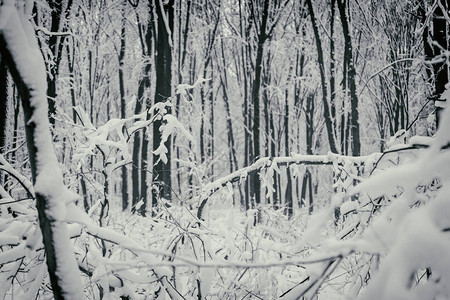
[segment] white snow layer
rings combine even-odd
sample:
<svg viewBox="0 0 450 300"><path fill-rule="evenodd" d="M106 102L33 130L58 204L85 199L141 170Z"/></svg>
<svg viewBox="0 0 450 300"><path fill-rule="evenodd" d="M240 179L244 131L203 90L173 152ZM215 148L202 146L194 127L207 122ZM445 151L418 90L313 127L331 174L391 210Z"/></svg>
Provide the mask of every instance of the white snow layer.
<svg viewBox="0 0 450 300"><path fill-rule="evenodd" d="M46 213L49 219L53 222L52 227L54 234L57 269L56 274L60 281L65 299L83 299L83 290L80 276L70 240L68 235L66 223L62 221L65 217L65 201L73 200L75 196L69 190L64 187L62 177L53 147L47 115L48 110L46 90L46 75L44 62L31 24L23 14L16 9L14 1L4 1L0 8L0 34L4 38L6 47L20 76L30 93L30 108L32 115L26 126L34 126L33 135L27 138L33 138L36 155L36 166L35 192L46 197Z"/></svg>

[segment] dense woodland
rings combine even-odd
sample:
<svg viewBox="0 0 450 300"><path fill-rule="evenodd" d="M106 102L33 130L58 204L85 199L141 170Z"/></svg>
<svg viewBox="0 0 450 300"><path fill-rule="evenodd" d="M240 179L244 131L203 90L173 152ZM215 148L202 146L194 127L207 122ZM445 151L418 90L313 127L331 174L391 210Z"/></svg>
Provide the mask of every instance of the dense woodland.
<svg viewBox="0 0 450 300"><path fill-rule="evenodd" d="M129 0L0 0L0 299L421 299L450 299L450 171L450 110L445 109L450 93L448 76L450 0Z"/></svg>

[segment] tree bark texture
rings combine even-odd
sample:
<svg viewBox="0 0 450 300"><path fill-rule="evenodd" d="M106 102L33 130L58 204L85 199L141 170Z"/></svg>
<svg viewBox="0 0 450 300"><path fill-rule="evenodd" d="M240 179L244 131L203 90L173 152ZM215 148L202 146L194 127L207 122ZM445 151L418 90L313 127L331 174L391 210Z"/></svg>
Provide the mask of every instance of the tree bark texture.
<svg viewBox="0 0 450 300"><path fill-rule="evenodd" d="M6 59L0 58L0 151L1 153L6 142L6 128L7 112L8 90L8 72L6 63ZM1 177L0 180L1 183Z"/></svg>
<svg viewBox="0 0 450 300"><path fill-rule="evenodd" d="M358 156L361 154L360 131L359 121L358 100L356 89L356 72L353 59L353 49L348 17L348 4L347 0L338 0L337 4L339 9L345 43L344 48L344 70L347 80L350 97L351 110L350 115L350 126L351 140L352 156Z"/></svg>
<svg viewBox="0 0 450 300"><path fill-rule="evenodd" d="M333 124L335 121L332 117L330 107L327 96L327 86L325 76L325 66L323 54L322 43L320 38L318 26L316 22L315 16L311 0L306 0L306 2L311 20L311 21L316 42L317 51L320 74L322 90L322 100L324 108L323 114L324 112L325 123L327 130L329 144L331 152L338 153L336 142L335 128Z"/></svg>
<svg viewBox="0 0 450 300"><path fill-rule="evenodd" d="M124 64L126 41L126 21L125 12L127 1L124 1L123 6L123 11L120 42L120 47L118 61L119 59L119 79L120 99L121 117L122 119L126 118L126 99L124 73ZM121 174L122 184L121 188L122 200L122 210L124 211L128 208L129 204L128 185L128 173L127 166L123 165L121 168ZM125 127L123 129L125 132Z"/></svg>
<svg viewBox="0 0 450 300"><path fill-rule="evenodd" d="M447 38L447 21L444 15L443 9L448 11L450 4L450 0L439 0L436 8L434 12L433 21L433 40L437 43L433 45L434 56L436 57L441 55L445 55L441 49L448 49ZM435 95L438 102L440 97L445 90L445 87L448 82L448 67L447 62L443 56L442 61L433 65L434 74L435 78ZM438 129L440 121L442 109L440 106L436 106L436 126Z"/></svg>
<svg viewBox="0 0 450 300"><path fill-rule="evenodd" d="M172 70L172 51L171 47L172 43L172 39L171 32L173 31L174 11L174 0L169 0L167 3L162 5L162 1L156 1L157 25L156 60L155 62L156 70L155 104L168 101L171 96ZM167 149L167 163L160 160L158 156L153 155L153 182L152 205L156 206L160 197L171 201L171 192L172 188L171 179L171 142L170 137L164 144ZM156 118L153 127L153 149L155 150L161 145L161 134L160 129L163 124L161 118ZM171 109L167 106L167 114L171 114Z"/></svg>
<svg viewBox="0 0 450 300"><path fill-rule="evenodd" d="M55 125L56 104L55 102L57 94L56 85L56 81L59 74L59 68L62 57L64 46L65 35L50 35L48 45L53 57L54 63L47 74L47 91L49 111L48 112L50 124ZM51 25L50 32L60 32L65 28L64 21L68 16L73 2L72 0L50 0L48 1L51 12Z"/></svg>

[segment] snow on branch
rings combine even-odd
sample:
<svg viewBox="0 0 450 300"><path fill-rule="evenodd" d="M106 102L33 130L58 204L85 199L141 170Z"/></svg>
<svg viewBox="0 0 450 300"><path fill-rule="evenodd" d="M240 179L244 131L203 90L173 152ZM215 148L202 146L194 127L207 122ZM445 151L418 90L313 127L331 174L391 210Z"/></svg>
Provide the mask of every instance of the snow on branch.
<svg viewBox="0 0 450 300"><path fill-rule="evenodd" d="M218 259L206 262L191 258L179 256L172 252L154 249L149 249L141 247L139 243L123 234L118 233L110 229L98 226L79 208L74 205L71 209L71 215L67 217L67 221L80 224L85 228L86 233L102 240L113 243L124 249L128 250L132 253L138 256L139 260L149 266L193 266L201 268L264 268L277 267L289 265L304 265L321 263L334 260L351 254L354 250L343 249L342 251L334 253L330 255L324 255L314 256L308 259L302 258L293 258L289 259L247 263L238 261L224 260ZM162 256L170 258L170 261L155 261L155 256L147 257L142 254L148 254ZM125 266L128 263L117 263ZM135 262L129 264L132 266Z"/></svg>
<svg viewBox="0 0 450 300"><path fill-rule="evenodd" d="M201 220L203 209L207 202L209 197L220 189L227 186L229 183L233 183L241 180L245 180L250 173L257 172L266 168L277 168L284 165L287 166L294 164L301 165L342 165L345 161L349 161L360 164L373 159L377 154L371 154L373 155L355 157L349 156L344 156L330 153L327 155L311 155L293 154L288 157L264 157L259 159L251 165L240 169L215 181L204 186L203 190L203 194L201 199L201 203L197 212L197 217Z"/></svg>
<svg viewBox="0 0 450 300"><path fill-rule="evenodd" d="M75 35L71 32L52 32L45 28L46 27L39 26L35 26L34 28L36 32L38 32L40 31L45 34L49 36L53 35L54 36L71 36L75 37Z"/></svg>
<svg viewBox="0 0 450 300"><path fill-rule="evenodd" d="M10 176L14 177L25 190L27 193L29 197L33 197L33 199L35 194L34 191L33 184L24 176L21 174L10 165L6 160L2 154L0 154L0 170L2 170L9 174Z"/></svg>
<svg viewBox="0 0 450 300"><path fill-rule="evenodd" d="M47 265L55 298L78 299L83 299L81 279L67 230L67 225L64 220L66 203L75 200L78 196L74 194L64 186L63 179L53 147L49 121L47 115L48 110L46 90L46 68L31 24L23 14L16 9L14 1L3 1L0 7L0 49L2 57L6 59L10 71L17 86L22 86L20 90L24 112L26 132L37 207L46 253Z"/></svg>

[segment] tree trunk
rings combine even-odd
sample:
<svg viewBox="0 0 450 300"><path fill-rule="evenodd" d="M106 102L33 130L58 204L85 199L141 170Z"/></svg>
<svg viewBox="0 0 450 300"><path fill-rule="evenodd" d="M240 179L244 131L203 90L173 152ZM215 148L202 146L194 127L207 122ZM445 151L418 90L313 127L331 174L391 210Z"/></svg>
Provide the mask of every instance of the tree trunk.
<svg viewBox="0 0 450 300"><path fill-rule="evenodd" d="M119 80L120 98L121 118L124 119L126 118L126 101L124 75L124 64L126 41L126 21L125 12L127 1L125 0L123 3L121 34L120 41L120 47L118 61L119 59ZM122 210L124 211L128 208L129 204L128 187L128 171L126 165L121 166L122 187L121 185L122 203ZM124 133L126 129L124 125L123 129Z"/></svg>
<svg viewBox="0 0 450 300"><path fill-rule="evenodd" d="M23 15L19 14L13 4L3 2L0 6L0 14L8 19L3 20L0 31L0 50L2 59L6 59L8 67L17 85L21 94L25 120L25 127L32 175L36 198L36 203L41 231L46 254L46 260L53 293L55 299L83 299L83 288L80 275L65 221L66 213L66 205L78 197L64 186L63 179L53 147L47 114L48 109L46 96L45 67L31 24ZM22 49L24 44L28 49ZM23 56L24 51L29 54Z"/></svg>
<svg viewBox="0 0 450 300"><path fill-rule="evenodd" d="M187 51L187 45L189 29L191 10L191 0L187 0L186 5L186 9L185 26L182 31L181 13L182 1L179 1L180 20L179 24L178 33L178 71L177 69L178 77L178 84L183 84L183 71L185 64L186 57ZM176 137L175 135L173 142L176 149L176 169L179 170L180 169L180 165L179 161L180 157L180 148L176 144ZM178 94L176 100L176 117L178 117L180 113L181 105L181 96L182 95ZM181 186L181 172L176 172L177 176L178 191L180 195L182 193Z"/></svg>
<svg viewBox="0 0 450 300"><path fill-rule="evenodd" d="M334 126L333 126L336 137L336 111L335 107L336 107L335 101L336 97L335 81L336 81L335 58L335 47L334 36L335 14L335 10L336 0L331 0L331 9L330 32L330 112L332 119L334 122Z"/></svg>
<svg viewBox="0 0 450 300"><path fill-rule="evenodd" d="M156 76L155 99L155 104L165 102L171 97L172 71L172 56L171 49L172 41L171 32L173 31L174 11L174 0L170 0L161 7L161 1L156 1L157 25L156 60ZM158 156L153 155L153 185L157 190L153 192L152 205L156 206L160 197L170 201L171 197L171 142L170 137L164 144L167 150L167 162L163 162ZM161 145L161 134L160 129L162 125L162 118L157 118L153 125L153 149L155 150ZM167 106L167 114L171 114L171 109ZM167 25L165 21L167 19Z"/></svg>
<svg viewBox="0 0 450 300"><path fill-rule="evenodd" d="M356 90L356 72L353 59L353 51L348 16L348 4L347 0L338 0L337 4L338 4L343 31L345 44L344 45L344 72L347 71L346 77L350 94L350 101L351 105L350 120L351 143L352 155L357 157L361 154L360 131L358 104L358 100Z"/></svg>
<svg viewBox="0 0 450 300"><path fill-rule="evenodd" d="M253 81L252 90L253 118L253 125L252 129L253 137L253 154L250 160L253 162L260 158L260 90L261 86L262 64L264 49L264 45L268 37L266 30L269 11L268 12L269 1L264 1L260 31L258 35L257 55L255 62L255 76ZM254 172L250 177L251 184L253 187L253 192L251 195L255 205L259 205L261 202L260 198L261 194L260 181L258 172Z"/></svg>
<svg viewBox="0 0 450 300"><path fill-rule="evenodd" d="M434 56L436 57L441 55L445 55L444 51L448 49L447 40L447 21L441 8L441 6L448 11L445 15L447 15L450 5L449 0L440 0L434 12L433 21L433 39L435 43L433 46ZM443 58L440 62L433 64L433 67L435 79L435 95L438 102L442 94L445 90L445 86L448 82L448 68L447 61ZM436 127L439 128L440 120L441 118L442 108L440 105L436 105Z"/></svg>
<svg viewBox="0 0 450 300"><path fill-rule="evenodd" d="M48 45L54 60L54 65L52 66L47 74L47 91L49 111L48 112L50 124L54 127L55 123L54 115L56 114L56 81L59 74L59 68L62 57L62 53L64 48L64 41L66 37L65 35L50 35ZM48 3L51 10L51 25L50 32L61 32L65 29L64 21L69 15L73 0L63 1L65 0L49 0Z"/></svg>
<svg viewBox="0 0 450 300"><path fill-rule="evenodd" d="M7 112L8 90L8 72L5 58L0 58L0 152L4 152L4 147L6 143L6 130ZM0 184L2 179L0 176Z"/></svg>
<svg viewBox="0 0 450 300"><path fill-rule="evenodd" d="M285 145L285 156L290 156L290 143L289 139L290 135L289 118L290 109L289 102L289 84L291 80L293 69L293 62L291 62L290 65L288 77L287 81L288 85L285 90L285 108L284 123ZM293 213L292 183L291 172L290 168L288 165L286 169L287 175L286 173L287 179L287 184L285 194L285 198L287 209L287 213L288 217L292 217Z"/></svg>
<svg viewBox="0 0 450 300"><path fill-rule="evenodd" d="M320 39L319 30L317 25L313 8L311 0L306 0L306 2L309 12L316 42L317 51L321 82L322 88L322 100L324 108L324 115L325 123L327 130L329 144L331 152L338 153L337 149L336 144L335 126L334 125L335 121L332 116L330 106L328 102L327 95L327 87L325 77L325 66L324 62L322 44Z"/></svg>
<svg viewBox="0 0 450 300"><path fill-rule="evenodd" d="M314 102L315 98L315 93L311 93L307 96L306 103L305 111L306 133L306 149L307 155L313 155L313 148L314 126L314 118L315 106ZM309 197L309 212L313 212L313 202L312 183L312 179L311 172L307 166L303 179L302 183L302 187L300 201L299 205L301 206L306 205L306 195L308 191Z"/></svg>

